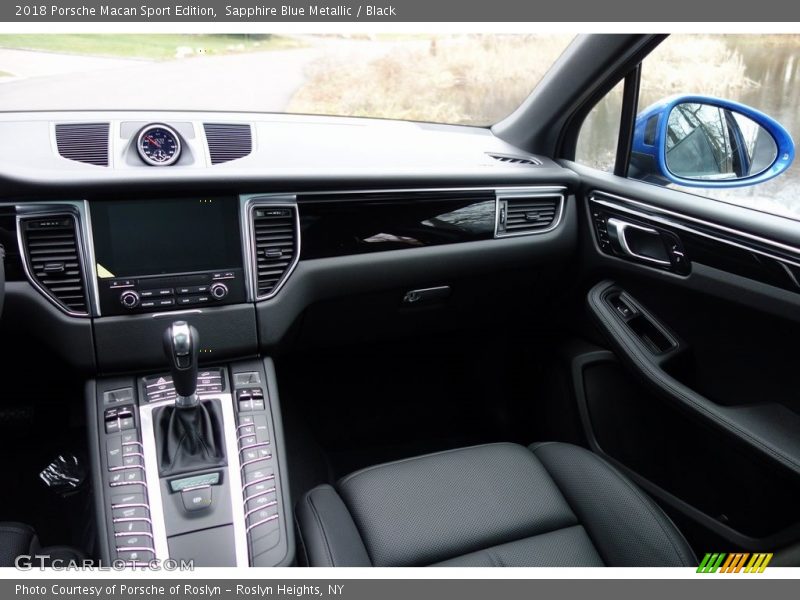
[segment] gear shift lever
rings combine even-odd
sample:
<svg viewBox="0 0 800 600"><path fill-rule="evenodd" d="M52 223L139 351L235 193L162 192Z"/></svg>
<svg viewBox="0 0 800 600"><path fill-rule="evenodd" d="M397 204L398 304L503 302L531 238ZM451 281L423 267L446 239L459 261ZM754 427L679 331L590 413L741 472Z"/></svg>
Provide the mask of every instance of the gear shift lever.
<svg viewBox="0 0 800 600"><path fill-rule="evenodd" d="M164 335L164 349L170 364L173 382L176 392L176 406L180 408L189 408L196 407L199 401L196 393L198 368L199 336L197 329L184 321L176 321L169 326Z"/></svg>
<svg viewBox="0 0 800 600"><path fill-rule="evenodd" d="M158 409L156 438L160 457L160 472L162 476L173 475L218 466L225 463L222 436L222 418L217 400L205 400L201 402L196 393L198 370L199 336L196 328L183 321L176 321L166 329L163 340L165 353L169 362L176 395L175 404Z"/></svg>

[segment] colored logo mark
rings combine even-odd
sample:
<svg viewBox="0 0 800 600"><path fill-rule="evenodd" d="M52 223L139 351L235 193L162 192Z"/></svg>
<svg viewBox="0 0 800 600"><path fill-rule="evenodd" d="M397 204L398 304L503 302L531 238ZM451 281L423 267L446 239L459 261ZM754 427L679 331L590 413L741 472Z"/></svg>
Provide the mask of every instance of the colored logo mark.
<svg viewBox="0 0 800 600"><path fill-rule="evenodd" d="M773 557L773 553L706 553L697 570L698 573L763 573Z"/></svg>

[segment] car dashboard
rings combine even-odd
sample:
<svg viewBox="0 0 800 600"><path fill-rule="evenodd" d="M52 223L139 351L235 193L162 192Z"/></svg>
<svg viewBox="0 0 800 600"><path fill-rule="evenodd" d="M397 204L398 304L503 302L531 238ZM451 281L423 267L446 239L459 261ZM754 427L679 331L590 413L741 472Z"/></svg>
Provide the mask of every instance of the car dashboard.
<svg viewBox="0 0 800 600"><path fill-rule="evenodd" d="M486 302L486 291L471 284L500 271L534 268L568 256L576 245L575 174L550 160L521 152L482 128L306 116L194 113L89 112L0 114L0 160L0 241L6 249L6 318L27 324L35 338L88 379L86 396L101 558L139 562L178 556L209 565L279 565L293 562L294 546L277 381L271 357L301 336L335 337L363 315L408 315L422 315L446 302ZM178 395L165 358L165 330L189 325L199 332L197 396L216 415L222 462L197 468L166 468L161 454L167 414ZM314 309L351 303L336 319Z"/></svg>

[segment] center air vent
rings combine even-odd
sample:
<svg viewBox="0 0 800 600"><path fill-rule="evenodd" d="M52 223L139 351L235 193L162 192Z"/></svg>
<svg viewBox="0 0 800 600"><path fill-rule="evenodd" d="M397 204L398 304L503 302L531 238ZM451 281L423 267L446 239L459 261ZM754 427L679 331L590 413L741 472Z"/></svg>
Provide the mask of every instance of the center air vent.
<svg viewBox="0 0 800 600"><path fill-rule="evenodd" d="M245 157L252 152L252 133L250 124L213 124L205 123L204 128L212 165L228 162Z"/></svg>
<svg viewBox="0 0 800 600"><path fill-rule="evenodd" d="M88 306L85 281L77 235L76 222L73 216L66 214L52 216L24 219L20 223L21 244L28 272L36 286L60 307L70 314L81 315L88 315Z"/></svg>
<svg viewBox="0 0 800 600"><path fill-rule="evenodd" d="M553 192L519 193L508 192L510 193L498 193L498 214L496 235L500 237L505 236L541 233L553 229L558 223L564 200L563 195Z"/></svg>
<svg viewBox="0 0 800 600"><path fill-rule="evenodd" d="M61 123L55 125L56 142L59 154L66 159L99 166L109 166L109 123Z"/></svg>
<svg viewBox="0 0 800 600"><path fill-rule="evenodd" d="M258 299L270 297L275 294L293 269L299 257L299 238L297 212L296 206L256 205L252 210L253 245L255 254L256 295Z"/></svg>

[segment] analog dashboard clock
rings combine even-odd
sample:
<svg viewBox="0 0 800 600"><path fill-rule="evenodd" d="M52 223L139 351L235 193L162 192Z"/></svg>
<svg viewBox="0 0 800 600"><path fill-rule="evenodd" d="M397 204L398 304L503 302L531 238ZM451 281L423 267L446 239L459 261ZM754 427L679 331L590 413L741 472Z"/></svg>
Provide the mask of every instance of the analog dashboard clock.
<svg viewBox="0 0 800 600"><path fill-rule="evenodd" d="M137 136L137 149L142 161L151 166L168 166L174 164L179 159L181 151L181 143L178 134L170 127L160 124L152 124L144 127Z"/></svg>

